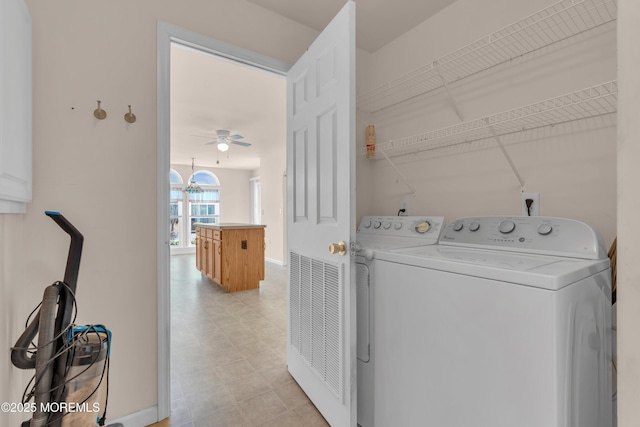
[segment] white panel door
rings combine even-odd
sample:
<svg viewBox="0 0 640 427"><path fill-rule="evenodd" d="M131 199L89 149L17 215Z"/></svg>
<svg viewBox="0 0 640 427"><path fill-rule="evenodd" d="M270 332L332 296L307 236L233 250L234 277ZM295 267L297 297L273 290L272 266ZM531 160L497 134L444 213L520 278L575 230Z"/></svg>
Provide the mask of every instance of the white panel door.
<svg viewBox="0 0 640 427"><path fill-rule="evenodd" d="M355 194L355 3L350 0L289 72L287 78L287 156L289 280L287 359L289 371L330 424L334 427L356 426L356 362L355 269L348 245L355 240L354 198ZM329 254L329 245L344 242L346 253Z"/></svg>

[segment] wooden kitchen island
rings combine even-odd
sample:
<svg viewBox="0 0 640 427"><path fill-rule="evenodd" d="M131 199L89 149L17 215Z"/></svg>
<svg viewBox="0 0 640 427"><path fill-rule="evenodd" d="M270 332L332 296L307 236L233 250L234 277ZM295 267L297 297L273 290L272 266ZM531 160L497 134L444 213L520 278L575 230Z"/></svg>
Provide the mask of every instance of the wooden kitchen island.
<svg viewBox="0 0 640 427"><path fill-rule="evenodd" d="M259 282L264 279L264 265L265 261L264 252L265 247L264 234L265 225L259 225L232 223L205 224L198 223L196 227L196 268L214 282L229 292L259 288Z"/></svg>

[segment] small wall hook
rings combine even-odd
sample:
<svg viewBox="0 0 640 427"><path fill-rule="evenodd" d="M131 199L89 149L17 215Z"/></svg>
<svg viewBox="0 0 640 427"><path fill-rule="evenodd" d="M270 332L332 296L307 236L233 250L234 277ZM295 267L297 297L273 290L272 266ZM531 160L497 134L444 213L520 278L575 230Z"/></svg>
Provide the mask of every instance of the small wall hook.
<svg viewBox="0 0 640 427"><path fill-rule="evenodd" d="M131 109L131 105L128 105L129 112L124 115L124 117L125 121L129 123L133 123L136 121L136 117L135 114L132 113Z"/></svg>
<svg viewBox="0 0 640 427"><path fill-rule="evenodd" d="M97 102L98 107L95 111L94 109L94 117L95 117L100 120L104 120L107 116L107 113L101 107L101 102L99 99Z"/></svg>

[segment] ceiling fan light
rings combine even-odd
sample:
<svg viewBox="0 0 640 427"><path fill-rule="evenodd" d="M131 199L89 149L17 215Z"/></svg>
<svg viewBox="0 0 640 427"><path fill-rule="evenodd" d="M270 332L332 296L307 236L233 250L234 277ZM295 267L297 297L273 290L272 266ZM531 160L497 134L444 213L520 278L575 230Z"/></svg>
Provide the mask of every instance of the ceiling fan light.
<svg viewBox="0 0 640 427"><path fill-rule="evenodd" d="M229 145L225 142L222 142L218 144L218 150L224 152L225 152L229 149Z"/></svg>

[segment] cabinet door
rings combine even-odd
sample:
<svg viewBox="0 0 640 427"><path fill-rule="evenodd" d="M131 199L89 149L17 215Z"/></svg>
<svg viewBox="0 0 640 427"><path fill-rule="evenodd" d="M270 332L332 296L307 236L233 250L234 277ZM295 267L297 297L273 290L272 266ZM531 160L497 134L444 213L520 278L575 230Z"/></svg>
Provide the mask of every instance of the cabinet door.
<svg viewBox="0 0 640 427"><path fill-rule="evenodd" d="M201 264L201 260L203 251L203 240L201 236L200 229L196 229L196 266L197 270L202 270Z"/></svg>
<svg viewBox="0 0 640 427"><path fill-rule="evenodd" d="M214 241L210 238L205 238L206 244L205 261L204 259L205 267L205 274L209 279L214 280L215 269L214 264L215 253L214 246Z"/></svg>
<svg viewBox="0 0 640 427"><path fill-rule="evenodd" d="M214 261L213 272L213 280L217 283L224 286L225 285L222 281L222 245L220 240L213 240L213 255L212 257Z"/></svg>
<svg viewBox="0 0 640 427"><path fill-rule="evenodd" d="M0 5L0 94L0 170L0 213L26 213L26 203L31 201L32 193L32 166L31 159L32 151L31 84L32 80L31 69L31 19L24 0L1 0Z"/></svg>

